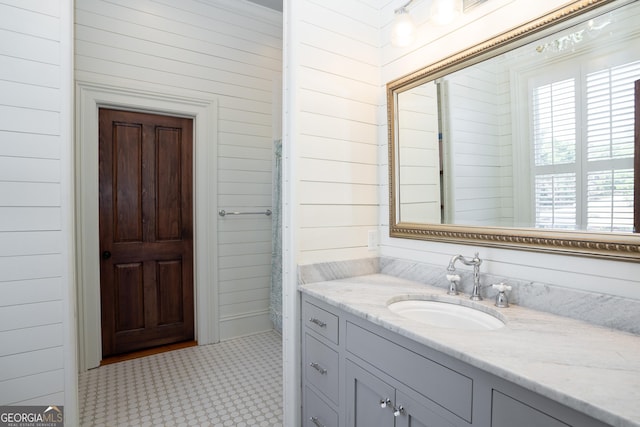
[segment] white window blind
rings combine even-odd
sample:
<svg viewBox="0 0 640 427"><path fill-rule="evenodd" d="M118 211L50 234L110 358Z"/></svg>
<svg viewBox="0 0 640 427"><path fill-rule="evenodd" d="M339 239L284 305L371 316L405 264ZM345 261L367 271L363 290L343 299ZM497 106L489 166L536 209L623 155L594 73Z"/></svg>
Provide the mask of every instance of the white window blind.
<svg viewBox="0 0 640 427"><path fill-rule="evenodd" d="M575 82L573 78L540 86L534 88L534 158L536 166L551 166L560 164L575 163L576 159L576 103Z"/></svg>
<svg viewBox="0 0 640 427"><path fill-rule="evenodd" d="M640 60L591 72L581 71L585 68L578 63L573 76L568 78L564 75L555 81L533 86L531 97L532 101L532 114L535 221L536 227L547 228L582 229L597 231L633 231L634 137L634 81L640 79Z"/></svg>
<svg viewBox="0 0 640 427"><path fill-rule="evenodd" d="M535 193L536 223L537 227L574 229L577 221L576 214L576 177L575 173L561 173L555 174L536 175L535 179Z"/></svg>
<svg viewBox="0 0 640 427"><path fill-rule="evenodd" d="M588 172L587 177L587 214L589 230L612 231L632 231L633 220L634 170L630 169L608 170Z"/></svg>

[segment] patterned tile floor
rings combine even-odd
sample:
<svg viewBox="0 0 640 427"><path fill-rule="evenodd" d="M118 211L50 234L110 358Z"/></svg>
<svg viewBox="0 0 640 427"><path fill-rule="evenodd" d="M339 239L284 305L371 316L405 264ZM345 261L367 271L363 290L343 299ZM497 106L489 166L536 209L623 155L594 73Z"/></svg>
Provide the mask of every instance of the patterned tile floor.
<svg viewBox="0 0 640 427"><path fill-rule="evenodd" d="M79 378L80 412L81 426L91 427L166 426L232 426L236 427L263 426L282 426L282 356L281 337L275 332L268 332L211 345L191 347L100 367L81 374Z"/></svg>

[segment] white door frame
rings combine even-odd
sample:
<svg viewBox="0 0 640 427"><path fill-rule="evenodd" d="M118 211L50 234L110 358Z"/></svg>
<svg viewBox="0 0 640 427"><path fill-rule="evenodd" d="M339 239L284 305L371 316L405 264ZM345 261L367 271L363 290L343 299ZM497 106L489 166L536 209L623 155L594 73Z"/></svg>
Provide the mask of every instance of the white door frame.
<svg viewBox="0 0 640 427"><path fill-rule="evenodd" d="M124 88L76 81L76 141L75 146L76 172L76 251L78 286L78 309L79 371L83 371L98 366L102 358L101 335L98 209L98 109L103 107L194 118L194 250L195 334L199 345L219 342L217 261L215 255L217 244L217 196L217 100L189 98L133 88Z"/></svg>

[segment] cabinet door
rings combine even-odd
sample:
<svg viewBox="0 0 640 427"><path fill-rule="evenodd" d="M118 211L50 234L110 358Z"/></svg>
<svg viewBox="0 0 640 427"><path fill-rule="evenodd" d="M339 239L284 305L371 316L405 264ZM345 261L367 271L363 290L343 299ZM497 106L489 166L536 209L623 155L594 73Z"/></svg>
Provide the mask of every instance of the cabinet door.
<svg viewBox="0 0 640 427"><path fill-rule="evenodd" d="M418 401L407 394L397 390L396 393L396 402L397 408L401 408L400 414L396 418L396 422L395 427L454 427L454 425L429 409Z"/></svg>
<svg viewBox="0 0 640 427"><path fill-rule="evenodd" d="M372 374L347 359L346 366L346 410L347 426L354 427L394 427L393 403L395 402L395 389ZM387 401L391 402L386 407L382 407L382 403Z"/></svg>

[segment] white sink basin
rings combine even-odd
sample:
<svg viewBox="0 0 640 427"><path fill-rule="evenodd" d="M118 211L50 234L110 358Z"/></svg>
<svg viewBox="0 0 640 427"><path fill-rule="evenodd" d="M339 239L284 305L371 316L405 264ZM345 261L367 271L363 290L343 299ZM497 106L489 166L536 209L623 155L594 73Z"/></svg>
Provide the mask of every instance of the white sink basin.
<svg viewBox="0 0 640 427"><path fill-rule="evenodd" d="M391 303L387 306L391 311L403 317L433 326L441 328L471 330L494 330L502 327L506 324L501 320L493 315L471 307L441 301L427 300L404 300Z"/></svg>

